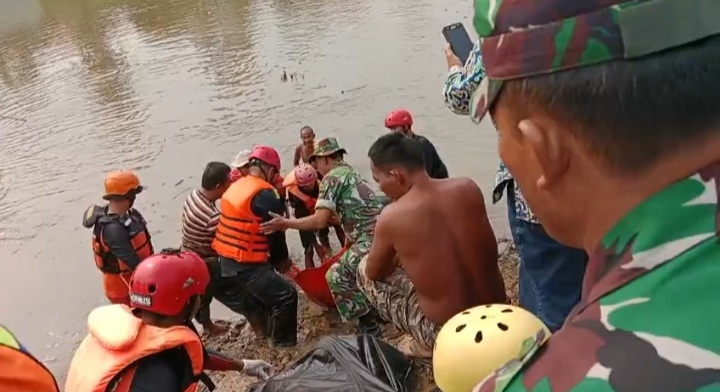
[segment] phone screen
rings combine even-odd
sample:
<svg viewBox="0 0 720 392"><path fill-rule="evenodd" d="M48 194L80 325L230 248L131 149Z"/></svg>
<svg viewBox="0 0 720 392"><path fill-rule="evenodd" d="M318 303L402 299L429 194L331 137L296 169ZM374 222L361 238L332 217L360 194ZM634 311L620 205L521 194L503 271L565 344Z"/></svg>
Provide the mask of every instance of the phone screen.
<svg viewBox="0 0 720 392"><path fill-rule="evenodd" d="M457 23L443 27L443 34L446 40L450 45L454 54L465 64L471 52L474 45L462 23Z"/></svg>

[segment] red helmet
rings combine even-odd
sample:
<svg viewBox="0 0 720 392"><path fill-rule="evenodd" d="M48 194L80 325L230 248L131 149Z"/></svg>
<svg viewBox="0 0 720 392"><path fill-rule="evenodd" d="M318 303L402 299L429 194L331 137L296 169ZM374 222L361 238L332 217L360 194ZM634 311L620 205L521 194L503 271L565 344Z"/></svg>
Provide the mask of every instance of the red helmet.
<svg viewBox="0 0 720 392"><path fill-rule="evenodd" d="M315 169L311 165L307 164L300 164L295 170L295 175L296 181L299 186L309 186L314 184L317 180L317 173Z"/></svg>
<svg viewBox="0 0 720 392"><path fill-rule="evenodd" d="M209 271L203 259L194 252L181 252L177 250L164 250L160 253L153 255L142 261L133 272L130 282L130 302L132 307L147 310L161 315L172 316L180 314L183 309L192 297L204 294L210 281Z"/></svg>
<svg viewBox="0 0 720 392"><path fill-rule="evenodd" d="M413 123L413 121L411 113L405 109L398 109L393 111L388 114L385 120L385 128L392 128L402 126L411 126Z"/></svg>
<svg viewBox="0 0 720 392"><path fill-rule="evenodd" d="M269 146L263 145L258 145L253 148L252 152L248 158L248 160L256 159L274 167L279 171L281 167L280 157L277 151L273 148Z"/></svg>

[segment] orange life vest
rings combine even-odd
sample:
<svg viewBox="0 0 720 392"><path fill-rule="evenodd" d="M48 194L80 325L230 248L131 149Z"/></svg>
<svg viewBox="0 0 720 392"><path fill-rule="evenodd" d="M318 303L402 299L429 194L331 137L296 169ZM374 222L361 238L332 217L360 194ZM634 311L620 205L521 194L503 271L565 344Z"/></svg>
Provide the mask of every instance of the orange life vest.
<svg viewBox="0 0 720 392"><path fill-rule="evenodd" d="M188 327L180 326L161 328L145 324L131 313L130 308L123 305L109 305L94 309L88 317L89 335L81 342L70 365L64 392L127 392L131 386L136 369L134 363L142 358L174 348L184 347L191 361L194 380L184 391L193 392L197 390L199 379L203 373L204 353L200 337Z"/></svg>
<svg viewBox="0 0 720 392"><path fill-rule="evenodd" d="M311 216L315 211L315 206L318 198L314 198L306 194L296 185L292 185L287 188L289 193L295 196L304 203L306 208ZM319 187L319 183L318 184Z"/></svg>
<svg viewBox="0 0 720 392"><path fill-rule="evenodd" d="M220 204L221 214L215 238L212 243L212 247L221 256L241 262L267 262L269 249L267 237L260 232L261 217L254 215L251 209L251 202L254 196L261 191L269 189L276 190L273 186L264 180L254 176L246 176L233 183L223 195Z"/></svg>
<svg viewBox="0 0 720 392"><path fill-rule="evenodd" d="M24 348L8 330L0 325L0 391L27 392L60 392L52 373L47 368L24 349Z"/></svg>
<svg viewBox="0 0 720 392"><path fill-rule="evenodd" d="M133 272L124 262L113 255L103 238L103 232L104 224L101 217L95 223L93 231L92 244L96 266L105 274L119 275ZM130 241L138 256L142 260L150 256L154 253L150 235L145 224L144 220L140 214L133 210L127 219L127 222L122 222L129 230ZM87 210L87 214L93 213L93 207Z"/></svg>

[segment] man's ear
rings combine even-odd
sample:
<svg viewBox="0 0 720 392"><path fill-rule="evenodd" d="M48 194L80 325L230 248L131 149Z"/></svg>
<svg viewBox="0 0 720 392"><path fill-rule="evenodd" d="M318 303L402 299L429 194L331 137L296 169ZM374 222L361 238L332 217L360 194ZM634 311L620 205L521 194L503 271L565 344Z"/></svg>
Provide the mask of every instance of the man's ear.
<svg viewBox="0 0 720 392"><path fill-rule="evenodd" d="M534 119L524 119L518 124L518 128L527 144L533 152L540 167L541 173L537 181L537 187L541 190L547 190L556 184L559 178L567 171L569 162L569 152L566 144L561 136L561 131L553 122Z"/></svg>

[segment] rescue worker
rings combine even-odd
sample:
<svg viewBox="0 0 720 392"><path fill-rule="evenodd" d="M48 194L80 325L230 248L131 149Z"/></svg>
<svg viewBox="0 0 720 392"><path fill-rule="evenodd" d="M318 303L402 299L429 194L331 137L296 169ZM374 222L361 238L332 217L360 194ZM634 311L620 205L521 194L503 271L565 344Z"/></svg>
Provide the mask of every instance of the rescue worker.
<svg viewBox="0 0 720 392"><path fill-rule="evenodd" d="M235 360L205 349L201 340L191 321L199 307L201 299L210 281L210 276L203 260L193 252L180 252L176 250L166 250L147 259L135 270L130 284L131 308L124 305L108 305L93 310L88 317L89 334L80 344L71 362L65 387L65 392L196 392L199 382L203 382L211 391L215 386L203 370L228 371L239 371L258 378L267 379L273 370L268 363L260 360Z"/></svg>
<svg viewBox="0 0 720 392"><path fill-rule="evenodd" d="M0 324L0 391L25 392L58 392L60 391L55 379L50 371L38 360L31 355L15 337L11 332Z"/></svg>
<svg viewBox="0 0 720 392"><path fill-rule="evenodd" d="M316 170L310 164L300 164L287 176L284 184L287 190L287 202L293 208L295 218L299 219L314 214L320 186ZM314 251L317 246L320 259L325 259L331 251L329 239L329 226L317 231L317 239L315 231L299 231L301 241L305 254L305 269L314 268ZM335 221L331 223L341 244L344 244L345 238L344 231L335 217ZM319 245L317 241L318 237L320 241ZM318 247L321 243L322 248Z"/></svg>
<svg viewBox="0 0 720 392"><path fill-rule="evenodd" d="M271 147L260 145L254 148L249 158L249 175L235 181L222 196L220 206L221 213L217 230L212 246L219 255L221 275L214 293L216 299L235 312L246 317L258 337L269 337L274 347L286 347L295 346L297 342L297 311L298 297L295 287L275 272L287 272L291 266L285 234L280 232L265 236L260 230L260 223L272 219L271 213L285 214L284 203L275 187L269 181L277 176L281 166L278 152Z"/></svg>
<svg viewBox="0 0 720 392"><path fill-rule="evenodd" d="M88 208L85 213L83 223L86 228L93 228L92 246L96 265L103 274L103 287L106 296L111 303L129 305L128 285L132 272L141 261L154 253L150 235L147 229L145 219L138 210L132 208L136 197L144 189L135 173L131 171L115 171L107 174L104 183L105 192L103 199L107 200L108 204L104 206L95 205Z"/></svg>
<svg viewBox="0 0 720 392"><path fill-rule="evenodd" d="M436 179L443 179L448 178L448 172L446 167L433 144L425 137L414 133L412 129L413 121L411 113L405 109L396 109L387 115L385 121L385 127L394 132L400 133L412 139L419 141L422 146L424 155L426 170L430 177Z"/></svg>
<svg viewBox="0 0 720 392"><path fill-rule="evenodd" d="M247 175L249 170L248 163L248 158L252 151L250 150L243 150L237 154L232 164L230 165L232 168L230 175L230 180L234 182L235 181Z"/></svg>
<svg viewBox="0 0 720 392"><path fill-rule="evenodd" d="M311 163L323 176L314 214L301 219L288 219L276 214L272 220L262 225L263 232L268 233L281 232L286 229L307 230L318 230L328 226L334 214L338 216L351 245L335 264L329 268L326 278L341 318L345 321L357 320L360 334L378 335L380 331L376 313L363 293L358 289L357 280L358 266L364 256L368 253L373 240L376 220L384 205L381 199L357 171L344 161L345 149L341 147L336 138L325 138L318 141L314 152L309 159Z"/></svg>

